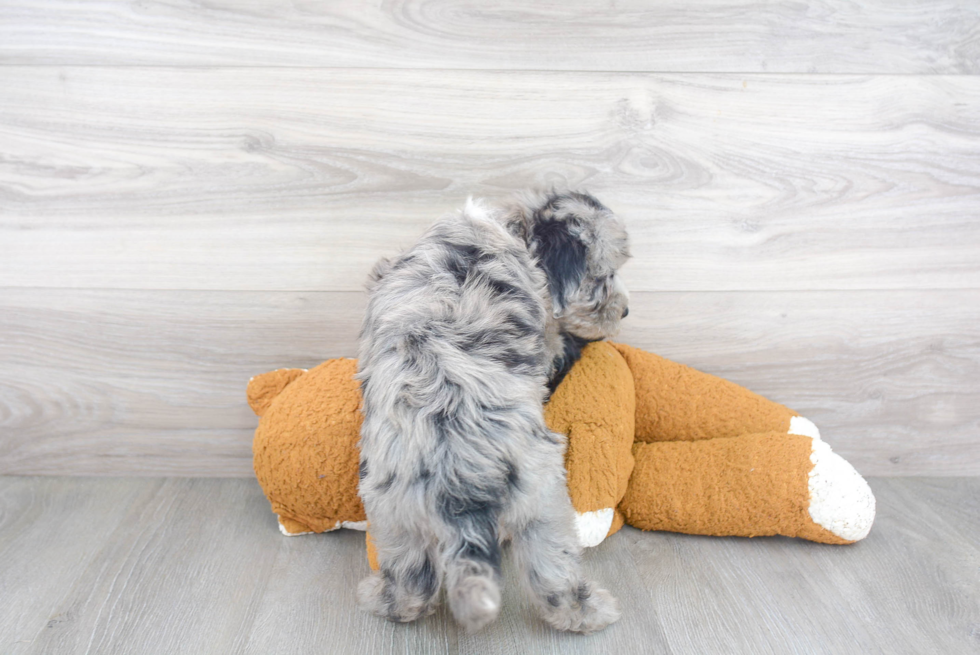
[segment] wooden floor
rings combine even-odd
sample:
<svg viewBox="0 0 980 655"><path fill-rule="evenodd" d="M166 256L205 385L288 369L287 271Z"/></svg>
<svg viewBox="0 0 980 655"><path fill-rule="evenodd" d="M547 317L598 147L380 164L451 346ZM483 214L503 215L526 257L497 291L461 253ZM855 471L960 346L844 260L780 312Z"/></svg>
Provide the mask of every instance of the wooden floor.
<svg viewBox="0 0 980 655"><path fill-rule="evenodd" d="M980 480L973 478L877 478L869 481L878 498L879 516L870 537L854 546L839 547L781 538L735 539L641 532L628 527L586 555L587 570L617 594L625 610L621 623L590 637L556 633L532 616L505 559L505 607L500 620L476 636L462 635L444 609L417 624L395 625L361 613L354 607L354 585L367 572L362 533L348 531L296 538L281 537L259 487L253 480L118 478L0 477L0 653L129 653L540 653L823 653L954 654L980 651Z"/></svg>

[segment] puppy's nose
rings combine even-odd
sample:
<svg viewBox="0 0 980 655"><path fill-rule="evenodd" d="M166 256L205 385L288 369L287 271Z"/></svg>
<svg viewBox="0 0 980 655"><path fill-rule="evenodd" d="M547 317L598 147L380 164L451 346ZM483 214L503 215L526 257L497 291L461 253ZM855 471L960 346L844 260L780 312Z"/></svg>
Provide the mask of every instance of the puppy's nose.
<svg viewBox="0 0 980 655"><path fill-rule="evenodd" d="M628 316L629 312L629 308L627 307L623 309L622 318L626 318Z"/></svg>

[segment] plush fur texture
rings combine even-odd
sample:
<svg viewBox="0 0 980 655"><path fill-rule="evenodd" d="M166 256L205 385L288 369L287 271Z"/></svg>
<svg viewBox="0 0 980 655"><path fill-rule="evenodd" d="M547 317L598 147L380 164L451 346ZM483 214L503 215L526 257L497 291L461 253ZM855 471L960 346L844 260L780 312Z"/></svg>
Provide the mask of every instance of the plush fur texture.
<svg viewBox="0 0 980 655"><path fill-rule="evenodd" d="M439 220L408 252L377 264L370 281L371 296L362 331L358 377L362 385L364 418L361 434L361 492L381 570L361 582L357 595L362 608L394 621L410 621L433 612L443 586L452 613L465 630L476 631L495 619L500 609L501 540L508 536L526 586L542 618L558 629L591 632L619 619L617 600L582 577L572 508L567 491L563 461L566 438L547 429L541 408L549 392L575 361L583 344L614 335L628 309L628 294L615 272L629 258L627 232L615 215L587 193L530 193L498 208L472 201L458 214Z"/></svg>

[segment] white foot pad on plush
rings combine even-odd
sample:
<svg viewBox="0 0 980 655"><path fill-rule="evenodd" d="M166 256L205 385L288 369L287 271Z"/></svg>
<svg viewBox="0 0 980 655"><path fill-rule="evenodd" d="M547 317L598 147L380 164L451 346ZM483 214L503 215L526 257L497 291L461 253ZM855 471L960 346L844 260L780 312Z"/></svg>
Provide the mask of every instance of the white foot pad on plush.
<svg viewBox="0 0 980 655"><path fill-rule="evenodd" d="M280 520L278 524L280 532L285 536L291 537L312 534L314 533L311 531L298 532L294 533L289 532Z"/></svg>
<svg viewBox="0 0 980 655"><path fill-rule="evenodd" d="M791 417L788 433L803 436L807 436L816 439L820 439L820 435L819 430L815 424L807 418L800 416Z"/></svg>
<svg viewBox="0 0 980 655"><path fill-rule="evenodd" d="M366 531L367 527L367 521L338 521L333 528L332 528L326 532L337 530L343 528L362 531ZM292 533L287 531L287 530L280 520L278 523L280 531L283 535L292 537L313 534L313 531L307 531Z"/></svg>
<svg viewBox="0 0 980 655"><path fill-rule="evenodd" d="M832 451L829 445L817 437L812 442L811 462L815 465L809 474L808 486L810 495L809 513L812 521L841 538L850 541L857 541L867 536L875 518L875 499L869 485L850 463Z"/></svg>
<svg viewBox="0 0 980 655"><path fill-rule="evenodd" d="M599 510L577 514L575 523L580 545L584 547L594 547L603 541L608 534L614 517L614 508L605 508Z"/></svg>

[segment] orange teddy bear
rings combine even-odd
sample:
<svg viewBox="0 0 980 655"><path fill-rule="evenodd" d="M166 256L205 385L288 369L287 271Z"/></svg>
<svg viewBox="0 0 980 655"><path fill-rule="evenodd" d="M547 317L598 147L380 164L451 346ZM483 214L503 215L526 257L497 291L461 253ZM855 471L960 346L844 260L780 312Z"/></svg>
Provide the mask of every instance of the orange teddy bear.
<svg viewBox="0 0 980 655"><path fill-rule="evenodd" d="M566 463L570 496L576 510L579 537L583 546L595 546L626 523L644 530L662 530L695 534L745 536L782 535L835 544L851 543L867 536L874 518L876 502L865 480L820 438L816 425L789 409L727 381L625 345L601 342L589 344L544 409L549 427L568 436ZM255 472L285 535L295 535L345 528L366 529L366 515L357 493L361 413L358 383L354 379L356 359L331 359L310 370L282 369L254 377L248 384L248 404L261 417L253 445Z"/></svg>

